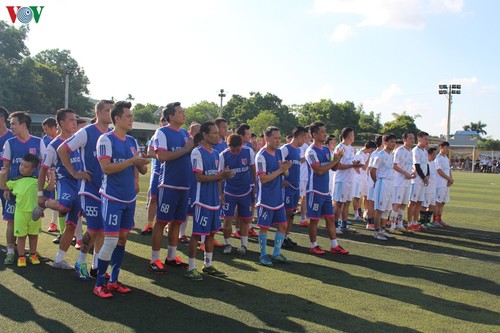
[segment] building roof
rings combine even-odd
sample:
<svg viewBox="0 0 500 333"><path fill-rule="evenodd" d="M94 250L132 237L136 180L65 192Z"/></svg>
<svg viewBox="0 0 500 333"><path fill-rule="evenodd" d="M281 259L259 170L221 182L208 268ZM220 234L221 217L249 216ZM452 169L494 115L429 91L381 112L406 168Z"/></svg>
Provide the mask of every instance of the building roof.
<svg viewBox="0 0 500 333"><path fill-rule="evenodd" d="M457 131L456 130L455 135L469 136L474 135L478 135L478 132L476 131Z"/></svg>

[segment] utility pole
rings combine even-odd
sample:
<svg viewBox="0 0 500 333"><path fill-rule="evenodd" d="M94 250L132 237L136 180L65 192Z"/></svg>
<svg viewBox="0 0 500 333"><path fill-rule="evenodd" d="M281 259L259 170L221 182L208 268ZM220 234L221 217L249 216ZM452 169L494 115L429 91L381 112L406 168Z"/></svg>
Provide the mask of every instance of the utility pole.
<svg viewBox="0 0 500 333"><path fill-rule="evenodd" d="M220 98L220 107L219 116L223 115L222 114L223 106L223 98L227 96L226 95L224 91L224 89L220 89L220 93L218 95Z"/></svg>
<svg viewBox="0 0 500 333"><path fill-rule="evenodd" d="M69 70L66 70L65 75L65 98L64 107L67 109L69 105Z"/></svg>
<svg viewBox="0 0 500 333"><path fill-rule="evenodd" d="M451 106L453 102L452 97L452 95L457 94L461 94L461 85L459 84L454 84L452 85L439 85L439 89L438 91L440 95L446 95L448 102L447 126L446 133L446 141L448 141L449 143L450 137L450 133L451 111Z"/></svg>

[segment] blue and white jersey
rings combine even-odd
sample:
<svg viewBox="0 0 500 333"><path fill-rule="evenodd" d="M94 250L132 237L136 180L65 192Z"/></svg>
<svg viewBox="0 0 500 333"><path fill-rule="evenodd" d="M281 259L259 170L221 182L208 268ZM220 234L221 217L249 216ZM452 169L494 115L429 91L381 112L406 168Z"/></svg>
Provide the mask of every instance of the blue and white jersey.
<svg viewBox="0 0 500 333"><path fill-rule="evenodd" d="M258 193L256 205L269 209L276 210L284 207L283 177L280 175L271 181L263 184L258 177ZM256 163L256 171L257 175L264 174L268 175L279 169L284 160L282 156L281 150L278 149L273 153L262 147L256 155L255 159Z"/></svg>
<svg viewBox="0 0 500 333"><path fill-rule="evenodd" d="M104 175L101 188L99 193L104 197L110 200L125 203L131 203L136 200L135 179L135 166L132 165L121 171L110 175ZM98 160L105 159L109 159L111 163L118 163L123 162L132 158L138 150L138 145L136 140L132 136L126 135L125 139L121 139L112 132L100 136L97 142L97 156Z"/></svg>
<svg viewBox="0 0 500 333"><path fill-rule="evenodd" d="M55 139L47 135L44 135L42 138L43 141L46 147L48 147L52 140L53 140Z"/></svg>
<svg viewBox="0 0 500 333"><path fill-rule="evenodd" d="M212 149L216 150L219 154L223 152L224 150L228 148L228 146L226 142L222 139L220 139L219 143L215 145L212 146Z"/></svg>
<svg viewBox="0 0 500 333"><path fill-rule="evenodd" d="M0 168L3 167L3 158L2 160L3 154L3 149L6 141L14 136L11 130L7 130L4 134L5 135L0 136Z"/></svg>
<svg viewBox="0 0 500 333"><path fill-rule="evenodd" d="M301 153L301 147L295 147L290 144L286 144L280 147L283 157L285 161L289 161L293 164L288 171L289 173L285 180L289 182L292 188L298 190L300 187L300 178L301 158L304 157Z"/></svg>
<svg viewBox="0 0 500 333"><path fill-rule="evenodd" d="M219 154L219 170L222 171L227 167L234 172L235 176L224 181L224 194L235 197L242 197L248 195L253 189L252 185L254 181L251 170L251 166L255 165L255 155L252 149L242 146L236 155L231 152L229 147Z"/></svg>
<svg viewBox="0 0 500 333"><path fill-rule="evenodd" d="M32 136L30 135L29 140L23 141L17 137L13 137L7 140L4 145L2 159L4 161L10 161L9 180L17 177L20 175L19 170L19 166L22 162L23 158L26 154L30 153L36 156L41 159L46 149L42 139L38 137ZM36 177L38 174L38 166L34 173Z"/></svg>
<svg viewBox="0 0 500 333"><path fill-rule="evenodd" d="M210 150L202 146L197 146L191 153L191 157L192 169L194 173L200 173L209 176L217 175L219 172L219 156L218 152L212 149ZM196 189L193 204L201 206L210 210L219 210L220 205L218 181L210 181L208 182L195 182Z"/></svg>
<svg viewBox="0 0 500 333"><path fill-rule="evenodd" d="M351 145L347 145L343 143L340 143L335 147L334 152L343 149L345 150L343 155L340 161L340 164L347 165L352 165L355 158L355 154L354 149ZM354 168L347 168L349 169L337 170L335 176L335 182L352 182L355 172Z"/></svg>
<svg viewBox="0 0 500 333"><path fill-rule="evenodd" d="M103 177L103 173L97 158L96 148L98 139L104 132L101 131L98 126L94 124L90 124L79 130L72 136L63 143L69 152L73 152L79 150L82 163L82 170L89 171L91 179L91 182L83 181L79 181L79 194L89 196L100 201L99 190L101 186ZM111 128L106 131L111 131Z"/></svg>
<svg viewBox="0 0 500 333"><path fill-rule="evenodd" d="M58 180L62 180L73 183L76 187L79 181L71 176L71 175L64 166L57 152L58 147L63 144L65 140L59 137L57 137L50 142L46 150L41 163L42 167L47 169L51 168L55 168L56 174ZM77 150L70 153L70 161L76 171L80 171L82 168L80 154L81 153Z"/></svg>
<svg viewBox="0 0 500 333"><path fill-rule="evenodd" d="M189 154L186 154L174 160L163 162L162 165L163 170L160 175L159 183L159 187L163 187L181 190L189 190L191 185L192 171L191 159ZM162 151L174 152L183 149L186 143L190 138L188 132L183 129L176 130L167 125L158 129L157 130L154 135L153 145L155 152Z"/></svg>
<svg viewBox="0 0 500 333"><path fill-rule="evenodd" d="M381 150L375 157L373 163L372 168L376 169L376 176L377 180L382 179L393 180L394 176L394 159L393 155L388 153L384 150Z"/></svg>
<svg viewBox="0 0 500 333"><path fill-rule="evenodd" d="M415 164L419 164L421 169L425 176L427 174L429 161L428 163L428 154L426 150L427 149L421 149L417 144L412 150L412 155L413 171L415 172L416 176L411 182L413 183L417 182L421 185L424 185L423 179L417 174Z"/></svg>
<svg viewBox="0 0 500 333"><path fill-rule="evenodd" d="M325 166L331 162L331 153L329 149L325 146L321 146L319 147L313 144L307 148L305 157L309 167L309 175L306 193L314 192L320 195L327 196L330 194L329 188L330 180L330 173L326 172L321 175L316 174L313 170L311 166L318 164L321 166Z"/></svg>

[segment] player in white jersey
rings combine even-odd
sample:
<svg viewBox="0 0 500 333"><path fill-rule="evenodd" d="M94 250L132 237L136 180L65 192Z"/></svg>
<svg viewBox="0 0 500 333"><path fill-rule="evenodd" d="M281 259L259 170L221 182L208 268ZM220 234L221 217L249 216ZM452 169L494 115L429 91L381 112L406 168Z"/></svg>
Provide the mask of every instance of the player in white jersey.
<svg viewBox="0 0 500 333"><path fill-rule="evenodd" d="M338 235L344 232L353 232L356 230L349 228L347 225L348 211L349 204L352 199L351 195L352 193L351 188L353 184L354 173L360 173L361 164L360 161L355 159L354 149L352 146L355 136L354 129L347 127L342 129L341 134L342 141L335 149L335 153L342 152L343 154L342 158L339 164L338 164L335 176L333 199L335 203L335 216L341 223L336 222L337 231Z"/></svg>
<svg viewBox="0 0 500 333"><path fill-rule="evenodd" d="M373 165L375 158L383 148L382 143L382 136L378 135L375 139L375 143L377 147L377 149L373 151L370 157L368 165L368 171L367 169L368 174L367 181L367 194L365 200L365 212L364 217L367 221L366 229L373 231L375 230L374 225L374 203L373 199L374 189L374 184L373 180L370 175L370 171Z"/></svg>
<svg viewBox="0 0 500 333"><path fill-rule="evenodd" d="M449 188L454 182L451 171L450 162L448 158L449 150L449 143L445 141L438 145L440 151L436 158L435 162L438 176L437 178L436 191L436 204L437 208L436 213L434 216L434 225L438 224L442 226L447 226L449 225L442 220L442 216L444 205L450 200L449 193Z"/></svg>
<svg viewBox="0 0 500 333"><path fill-rule="evenodd" d="M301 159L300 174L300 215L301 215L300 219L299 226L307 228L309 225L306 214L307 212L306 195L306 191L308 179L308 166L305 158ZM301 151L301 156L305 156L305 152L311 143L311 135L309 131L309 126L305 126L307 131L305 141L305 143L300 147Z"/></svg>
<svg viewBox="0 0 500 333"><path fill-rule="evenodd" d="M366 197L368 189L368 176L367 171L371 153L376 149L376 145L374 141L371 140L366 142L364 148L358 151L355 158L363 165L361 169L359 174L357 173L355 174L353 188L353 204L355 220L357 222L363 222L363 215L361 205L361 199Z"/></svg>
<svg viewBox="0 0 500 333"><path fill-rule="evenodd" d="M390 231L394 233L399 233L406 230L403 225L403 213L405 208L409 201L411 179L415 178L415 175L412 170L413 163L412 156L412 150L415 140L414 133L404 133L402 137L403 141L403 145L396 149L394 155L394 168L395 172L394 183L394 189L393 202L391 216L391 227Z"/></svg>
<svg viewBox="0 0 500 333"><path fill-rule="evenodd" d="M426 231L418 223L421 204L425 197L425 187L428 185L429 179L428 158L426 149L428 145L428 133L424 132L420 132L417 136L418 140L417 146L413 148L412 152L413 168L413 172L416 174L414 179L411 180L410 201L408 209L408 229L412 231Z"/></svg>
<svg viewBox="0 0 500 333"><path fill-rule="evenodd" d="M420 222L422 226L428 230L434 227L430 221L431 218L435 211L436 205L435 196L436 198L436 190L437 176L438 178L435 162L436 156L438 152L437 148L432 147L427 150L428 154L429 170L429 183L425 190L425 196L420 213L421 217Z"/></svg>
<svg viewBox="0 0 500 333"><path fill-rule="evenodd" d="M384 149L383 148L375 158L372 167L370 171L370 175L375 185L373 198L375 211L374 218L375 223L374 224L375 230L374 237L379 240L387 240L387 238L395 237L385 231L382 220L384 212L388 212L391 208L392 204L394 169L394 165L392 153L395 146L396 137L392 134L384 134L382 138Z"/></svg>

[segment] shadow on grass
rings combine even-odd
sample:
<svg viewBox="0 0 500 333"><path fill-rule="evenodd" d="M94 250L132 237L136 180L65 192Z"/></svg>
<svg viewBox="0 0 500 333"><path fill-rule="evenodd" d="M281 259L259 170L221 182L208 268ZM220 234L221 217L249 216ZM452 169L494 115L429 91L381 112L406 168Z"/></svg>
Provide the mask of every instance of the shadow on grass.
<svg viewBox="0 0 500 333"><path fill-rule="evenodd" d="M215 299L248 312L255 316L269 327L283 331L306 332L306 328L290 319L295 318L333 329L345 331L355 331L361 328L365 331L372 332L416 332L415 330L381 321L372 322L335 309L323 306L312 301L293 295L274 292L272 285L265 289L247 283L226 278L217 278L207 277L201 282L195 282L180 276L186 271L179 268L172 268L167 275L150 275L156 285L176 292L194 297L203 301L203 299ZM127 266L123 268L135 274L144 274L145 264L144 258L127 253L126 258ZM258 253L252 253L246 257L250 260L257 260ZM239 332L239 328L224 324L224 329L228 331L235 329ZM184 321L186 317L178 317L179 320ZM221 257L217 254L217 261ZM276 281L277 284L283 281Z"/></svg>
<svg viewBox="0 0 500 333"><path fill-rule="evenodd" d="M71 328L56 320L44 317L37 313L29 301L17 295L13 292L0 284L0 293L2 301L0 303L0 315L18 323L34 322L42 329L47 332L74 332ZM3 326L2 330L8 328Z"/></svg>

